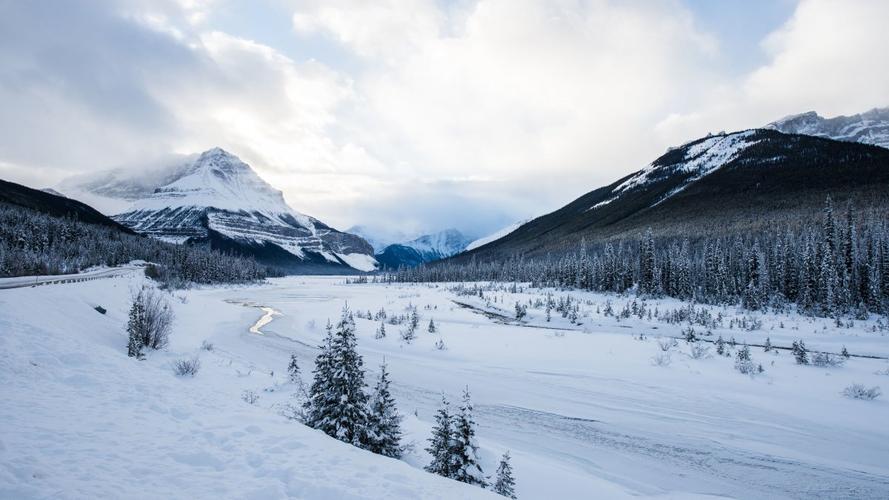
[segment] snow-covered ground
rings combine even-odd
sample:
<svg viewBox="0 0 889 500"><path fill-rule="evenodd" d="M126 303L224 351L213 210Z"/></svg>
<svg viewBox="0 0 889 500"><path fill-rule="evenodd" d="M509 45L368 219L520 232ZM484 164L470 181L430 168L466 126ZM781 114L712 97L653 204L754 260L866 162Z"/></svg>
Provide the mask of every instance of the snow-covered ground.
<svg viewBox="0 0 889 500"><path fill-rule="evenodd" d="M755 315L728 308L711 308L712 318L722 313L722 326L693 326L697 334L759 344L767 337L778 347L803 338L809 349L839 352L844 344L854 356L839 368L797 366L789 352L769 353L753 347L753 360L766 370L753 378L737 372L730 357L690 358L688 345L681 340L664 355L658 346L689 327L648 318L647 311L663 313L685 306L674 300L647 301L645 314L619 320L604 313L608 300L617 314L635 298L550 290L556 300L569 295L580 301L579 326L554 311L548 324L542 307L530 307L523 322L512 321L515 303L543 298L541 290L484 291L485 298L457 293L445 285L346 284L345 277L295 277L272 280L268 285L173 292L176 320L169 349L141 362L126 358L124 327L130 291L139 278L120 278L0 291L0 381L5 393L0 412L0 497L134 497L465 498L486 492L424 473L426 439L442 392L455 402L465 385L473 392L484 471L493 475L499 455L510 450L520 498L684 498L709 496L743 498L889 498L889 400L860 401L840 395L852 382L889 389L889 361L854 355L889 356L889 332L874 319L837 329L831 321L791 315ZM294 391L284 374L291 352L299 357L306 382L327 320L335 321L346 302L352 310L404 314L409 305L416 306L422 320L417 339L405 345L399 337L399 326L387 324L387 338L373 338L379 322L356 317L359 348L371 376L386 359L411 450L402 462L378 457L340 443L277 415ZM168 366L172 360L199 355L203 367L194 379L176 378ZM253 406L240 399L245 390L255 391L260 398ZM651 358L669 355L670 365L657 367ZM737 324L741 320L762 325L752 332ZM428 320L434 319L439 332L427 333ZM211 352L200 348L205 340L215 345ZM97 304L109 310L104 316L92 309Z"/></svg>

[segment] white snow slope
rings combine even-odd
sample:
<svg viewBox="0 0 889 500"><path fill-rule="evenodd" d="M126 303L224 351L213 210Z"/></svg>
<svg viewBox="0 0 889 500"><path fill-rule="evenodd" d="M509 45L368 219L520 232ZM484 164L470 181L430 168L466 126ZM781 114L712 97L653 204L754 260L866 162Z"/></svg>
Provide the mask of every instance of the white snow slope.
<svg viewBox="0 0 889 500"><path fill-rule="evenodd" d="M533 219L528 219L516 222L493 233L473 241L466 246L465 251L469 251L504 237L510 234L520 227Z"/></svg>
<svg viewBox="0 0 889 500"><path fill-rule="evenodd" d="M266 338L248 333L247 327L256 319L260 310L219 302L215 291L188 293L186 304L175 299L176 325L169 352L156 352L143 362L126 357L123 347L129 292L142 280L131 277L0 291L0 383L4 400L0 408L0 498L21 500L35 498L161 498L165 499L234 498L269 499L496 498L483 490L432 475L403 462L367 453L278 415L265 400L278 395L284 402L294 387L283 383L284 366L278 367L276 356L288 353L290 341L265 344ZM195 378L177 378L170 369L172 359L200 354L201 369ZM256 406L248 404L239 397L246 388L261 394ZM204 337L217 342L214 351L199 351L198 345ZM271 349L272 356L253 358L257 350ZM92 308L100 304L109 311L103 316Z"/></svg>
<svg viewBox="0 0 889 500"><path fill-rule="evenodd" d="M515 302L540 299L546 291L487 289L483 299L438 285L347 285L337 277L271 279L269 285L174 292L176 320L169 350L139 362L126 358L124 327L131 279L116 278L80 283L0 291L0 380L5 394L0 410L0 498L68 497L409 498L464 498L483 493L421 472L430 457L423 451L442 391L454 402L467 384L472 392L483 468L491 475L502 452L511 451L520 499L626 498L889 498L889 402L884 396L873 401L849 400L840 394L852 382L889 389L889 361L853 357L841 367L798 366L787 351L767 353L754 346L751 357L766 370L753 378L735 371L732 357L691 358L685 341L671 345L666 337L682 335L689 326L633 316L619 320L604 313L610 301L616 313L641 302L631 297L551 290L556 299L570 295L580 302L580 325L573 325L554 311L549 323L542 307L531 307L524 322L510 321ZM297 355L307 381L327 319L335 320L346 301L352 310L404 314L409 305L417 306L423 328L412 344L400 342L398 325L387 325L388 337L375 340L376 321L357 318L358 345L371 379L385 358L393 379L393 392L405 421L405 442L414 444L402 463L355 450L276 415L294 391L284 376L290 353ZM889 356L889 329L875 317L837 330L831 321L794 315L752 314L730 308L695 306L724 317L720 326L692 326L697 332L753 344L768 338L779 347L802 338L810 350ZM170 360L199 355L203 368L194 379L175 378L168 367ZM687 306L669 299L646 302L645 308L663 313ZM261 395L253 407L239 399L244 389ZM424 325L434 318L439 333L427 333ZM653 364L656 355L670 358L666 367ZM204 339L215 344L212 351L199 350ZM102 316L91 308L99 303L110 311ZM433 347L440 339L447 349Z"/></svg>

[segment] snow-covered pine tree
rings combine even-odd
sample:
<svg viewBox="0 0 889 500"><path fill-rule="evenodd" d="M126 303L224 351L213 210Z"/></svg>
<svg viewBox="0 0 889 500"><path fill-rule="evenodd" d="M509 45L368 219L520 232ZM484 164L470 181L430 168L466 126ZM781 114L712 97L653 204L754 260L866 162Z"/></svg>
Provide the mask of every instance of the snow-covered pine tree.
<svg viewBox="0 0 889 500"><path fill-rule="evenodd" d="M381 320L379 328L376 330L375 337L377 339L381 339L386 337L385 321Z"/></svg>
<svg viewBox="0 0 889 500"><path fill-rule="evenodd" d="M721 334L715 342L717 354L722 355L725 353L725 342L722 337Z"/></svg>
<svg viewBox="0 0 889 500"><path fill-rule="evenodd" d="M354 318L346 305L332 337L330 382L328 386L331 393L328 399L333 404L324 410L321 429L328 434L340 440L361 447L367 420L367 395L365 391L365 384L362 357L358 354Z"/></svg>
<svg viewBox="0 0 889 500"><path fill-rule="evenodd" d="M514 500L517 498L515 492L515 481L512 474L512 468L510 462L510 456L508 450L502 456L497 469L495 482L493 486L493 491L500 495Z"/></svg>
<svg viewBox="0 0 889 500"><path fill-rule="evenodd" d="M427 329L429 333L436 333L437 329L437 328L434 322L434 319L430 319L430 321Z"/></svg>
<svg viewBox="0 0 889 500"><path fill-rule="evenodd" d="M300 371L297 358L295 354L291 354L291 355L287 370L290 383L296 384L300 382Z"/></svg>
<svg viewBox="0 0 889 500"><path fill-rule="evenodd" d="M797 364L805 365L809 364L808 355L803 340L793 342L792 347L792 352L795 358Z"/></svg>
<svg viewBox="0 0 889 500"><path fill-rule="evenodd" d="M764 346L763 348L764 352L770 352L772 349L773 348L769 337L767 337L765 341Z"/></svg>
<svg viewBox="0 0 889 500"><path fill-rule="evenodd" d="M333 328L329 320L326 327L326 334L322 343L319 347L319 353L316 357L312 383L309 390L309 397L304 404L306 419L305 424L310 427L320 429L325 417L325 411L335 403L331 400L333 394L330 388L330 383L332 371Z"/></svg>
<svg viewBox="0 0 889 500"><path fill-rule="evenodd" d="M454 424L450 409L449 402L443 393L441 404L435 415L435 424L432 430L432 435L429 440L430 444L425 450L432 456L432 460L424 469L428 472L434 473L446 477L453 477L453 470L451 457L452 443L454 439Z"/></svg>
<svg viewBox="0 0 889 500"><path fill-rule="evenodd" d="M395 401L391 394L389 387L390 383L386 365L382 364L380 374L369 403L368 420L366 431L366 449L374 453L399 459L403 451L400 445L401 433L400 424L402 417L398 414Z"/></svg>
<svg viewBox="0 0 889 500"><path fill-rule="evenodd" d="M487 486L478 455L478 447L475 436L475 423L471 413L473 409L468 388L467 386L464 390L459 414L455 417L454 426L454 438L452 444L451 457L453 468L453 479L470 484L478 485L483 488Z"/></svg>
<svg viewBox="0 0 889 500"><path fill-rule="evenodd" d="M139 358L142 356L142 352L144 335L144 310L142 305L142 301L138 297L134 300L129 312L129 317L127 326L128 338L128 356Z"/></svg>
<svg viewBox="0 0 889 500"><path fill-rule="evenodd" d="M652 294L655 290L655 251L653 238L651 228L648 228L645 233L642 242L640 250L640 267L639 292L643 294Z"/></svg>

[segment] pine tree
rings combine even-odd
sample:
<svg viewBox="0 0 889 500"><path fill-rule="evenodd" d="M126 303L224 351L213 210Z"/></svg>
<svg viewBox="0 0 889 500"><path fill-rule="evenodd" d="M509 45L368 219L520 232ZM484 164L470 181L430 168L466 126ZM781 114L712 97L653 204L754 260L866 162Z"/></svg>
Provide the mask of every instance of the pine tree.
<svg viewBox="0 0 889 500"><path fill-rule="evenodd" d="M430 444L426 450L432 457L432 462L423 468L429 472L451 478L454 474L451 457L452 443L454 439L453 417L452 417L448 400L443 394L440 408L437 411L435 417L435 425L432 431L432 435L429 440Z"/></svg>
<svg viewBox="0 0 889 500"><path fill-rule="evenodd" d="M725 343L721 335L720 335L716 341L715 343L716 347L716 350L717 354L722 355L725 353Z"/></svg>
<svg viewBox="0 0 889 500"><path fill-rule="evenodd" d="M842 347L841 356L847 359L851 358L850 357L850 354L847 349L845 345Z"/></svg>
<svg viewBox="0 0 889 500"><path fill-rule="evenodd" d="M400 458L402 451L400 444L401 433L400 424L402 418L397 412L395 401L390 392L389 387L390 383L386 366L384 363L380 370L380 375L369 403L368 420L366 435L366 447L371 452L395 458Z"/></svg>
<svg viewBox="0 0 889 500"><path fill-rule="evenodd" d="M772 345L768 336L765 341L764 348L764 352L770 352L772 349Z"/></svg>
<svg viewBox="0 0 889 500"><path fill-rule="evenodd" d="M437 329L437 328L434 322L434 319L430 319L430 321L428 327L428 332L431 333L436 333Z"/></svg>
<svg viewBox="0 0 889 500"><path fill-rule="evenodd" d="M134 300L129 312L129 317L127 326L128 338L128 357L142 358L142 348L144 347L145 329L145 321L143 303L140 292L139 296Z"/></svg>
<svg viewBox="0 0 889 500"><path fill-rule="evenodd" d="M643 294L652 294L655 290L655 250L651 228L648 228L643 238L640 253L640 270L639 291Z"/></svg>
<svg viewBox="0 0 889 500"><path fill-rule="evenodd" d="M515 492L515 481L512 475L512 468L510 464L510 456L508 451L503 454L500 460L496 474L496 479L492 490L499 495L515 500L517 498Z"/></svg>
<svg viewBox="0 0 889 500"><path fill-rule="evenodd" d="M345 306L342 315L330 339L328 355L322 352L316 362L316 370L319 362L326 367L328 380L320 382L317 393L314 384L311 393L312 409L310 419L312 426L340 440L363 448L367 421L367 395L364 390L365 386L362 357L357 353L354 318Z"/></svg>
<svg viewBox="0 0 889 500"><path fill-rule="evenodd" d="M376 331L375 336L376 339L381 339L386 337L385 321L381 321L379 327Z"/></svg>
<svg viewBox="0 0 889 500"><path fill-rule="evenodd" d="M295 354L291 354L291 355L287 370L289 379L291 383L297 384L301 381L300 376L300 371L297 358Z"/></svg>
<svg viewBox="0 0 889 500"><path fill-rule="evenodd" d="M325 410L335 403L331 400L332 394L330 387L330 383L332 372L333 327L328 320L325 337L319 348L319 353L316 357L312 383L309 390L309 397L304 404L306 412L306 425L313 428L320 428L325 416Z"/></svg>
<svg viewBox="0 0 889 500"><path fill-rule="evenodd" d="M454 436L451 454L453 469L453 479L463 482L480 486L484 488L487 484L481 467L478 455L478 447L475 436L475 423L472 416L472 406L468 386L464 391L459 415L456 416L454 424Z"/></svg>
<svg viewBox="0 0 889 500"><path fill-rule="evenodd" d="M809 364L808 355L803 340L793 342L792 347L792 352L795 358L797 364L805 365Z"/></svg>

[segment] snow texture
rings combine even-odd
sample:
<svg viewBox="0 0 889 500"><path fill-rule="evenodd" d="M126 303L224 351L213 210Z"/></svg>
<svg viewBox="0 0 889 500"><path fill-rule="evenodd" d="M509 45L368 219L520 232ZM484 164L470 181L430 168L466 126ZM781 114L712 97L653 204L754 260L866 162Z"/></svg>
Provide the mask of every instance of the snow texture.
<svg viewBox="0 0 889 500"><path fill-rule="evenodd" d="M442 392L454 403L467 385L471 389L482 470L491 475L508 449L519 498L887 498L889 492L889 403L883 397L867 402L843 397L842 390L854 384L889 387L889 338L874 316L838 330L832 320L788 314L754 314L729 307L694 306L724 317L721 327L694 327L704 339L735 337L738 347L725 346L733 355L694 358L682 338L689 325L631 316L620 319L605 313L610 301L616 314L637 300L632 297L573 291L487 288L484 299L449 285L348 284L338 277L290 277L251 287L203 288L175 292L170 298L176 317L168 350L150 353L144 362L125 357L128 295L143 279L130 276L0 291L0 375L5 400L0 407L0 498L96 497L208 498L495 498L489 492L422 472L431 457L424 452ZM328 319L336 321L345 302L355 311L386 310L391 318L415 306L424 324L434 317L437 333L420 332L411 344L403 344L397 334L374 338L380 321L356 317L357 344L372 382L383 360L387 363L406 443L414 443L401 461L372 455L279 416L296 390L286 371L292 354L308 374ZM853 356L841 367L799 366L787 350L761 351L766 337L778 348L802 339L810 351L840 352L844 345ZM555 313L548 323L543 308L532 303L546 294L569 295L581 305L577 325ZM753 362L764 366L763 374L743 375L734 369L734 352L748 343ZM170 362L200 356L202 369L194 378L174 377ZM688 307L677 300L647 300L645 307L664 312ZM513 320L513 304L532 302L521 322ZM762 324L751 331L728 323L754 317ZM655 366L650 359L658 355L671 358L669 365ZM248 390L260 396L252 405L240 398ZM256 334L248 331L260 318L267 318Z"/></svg>

